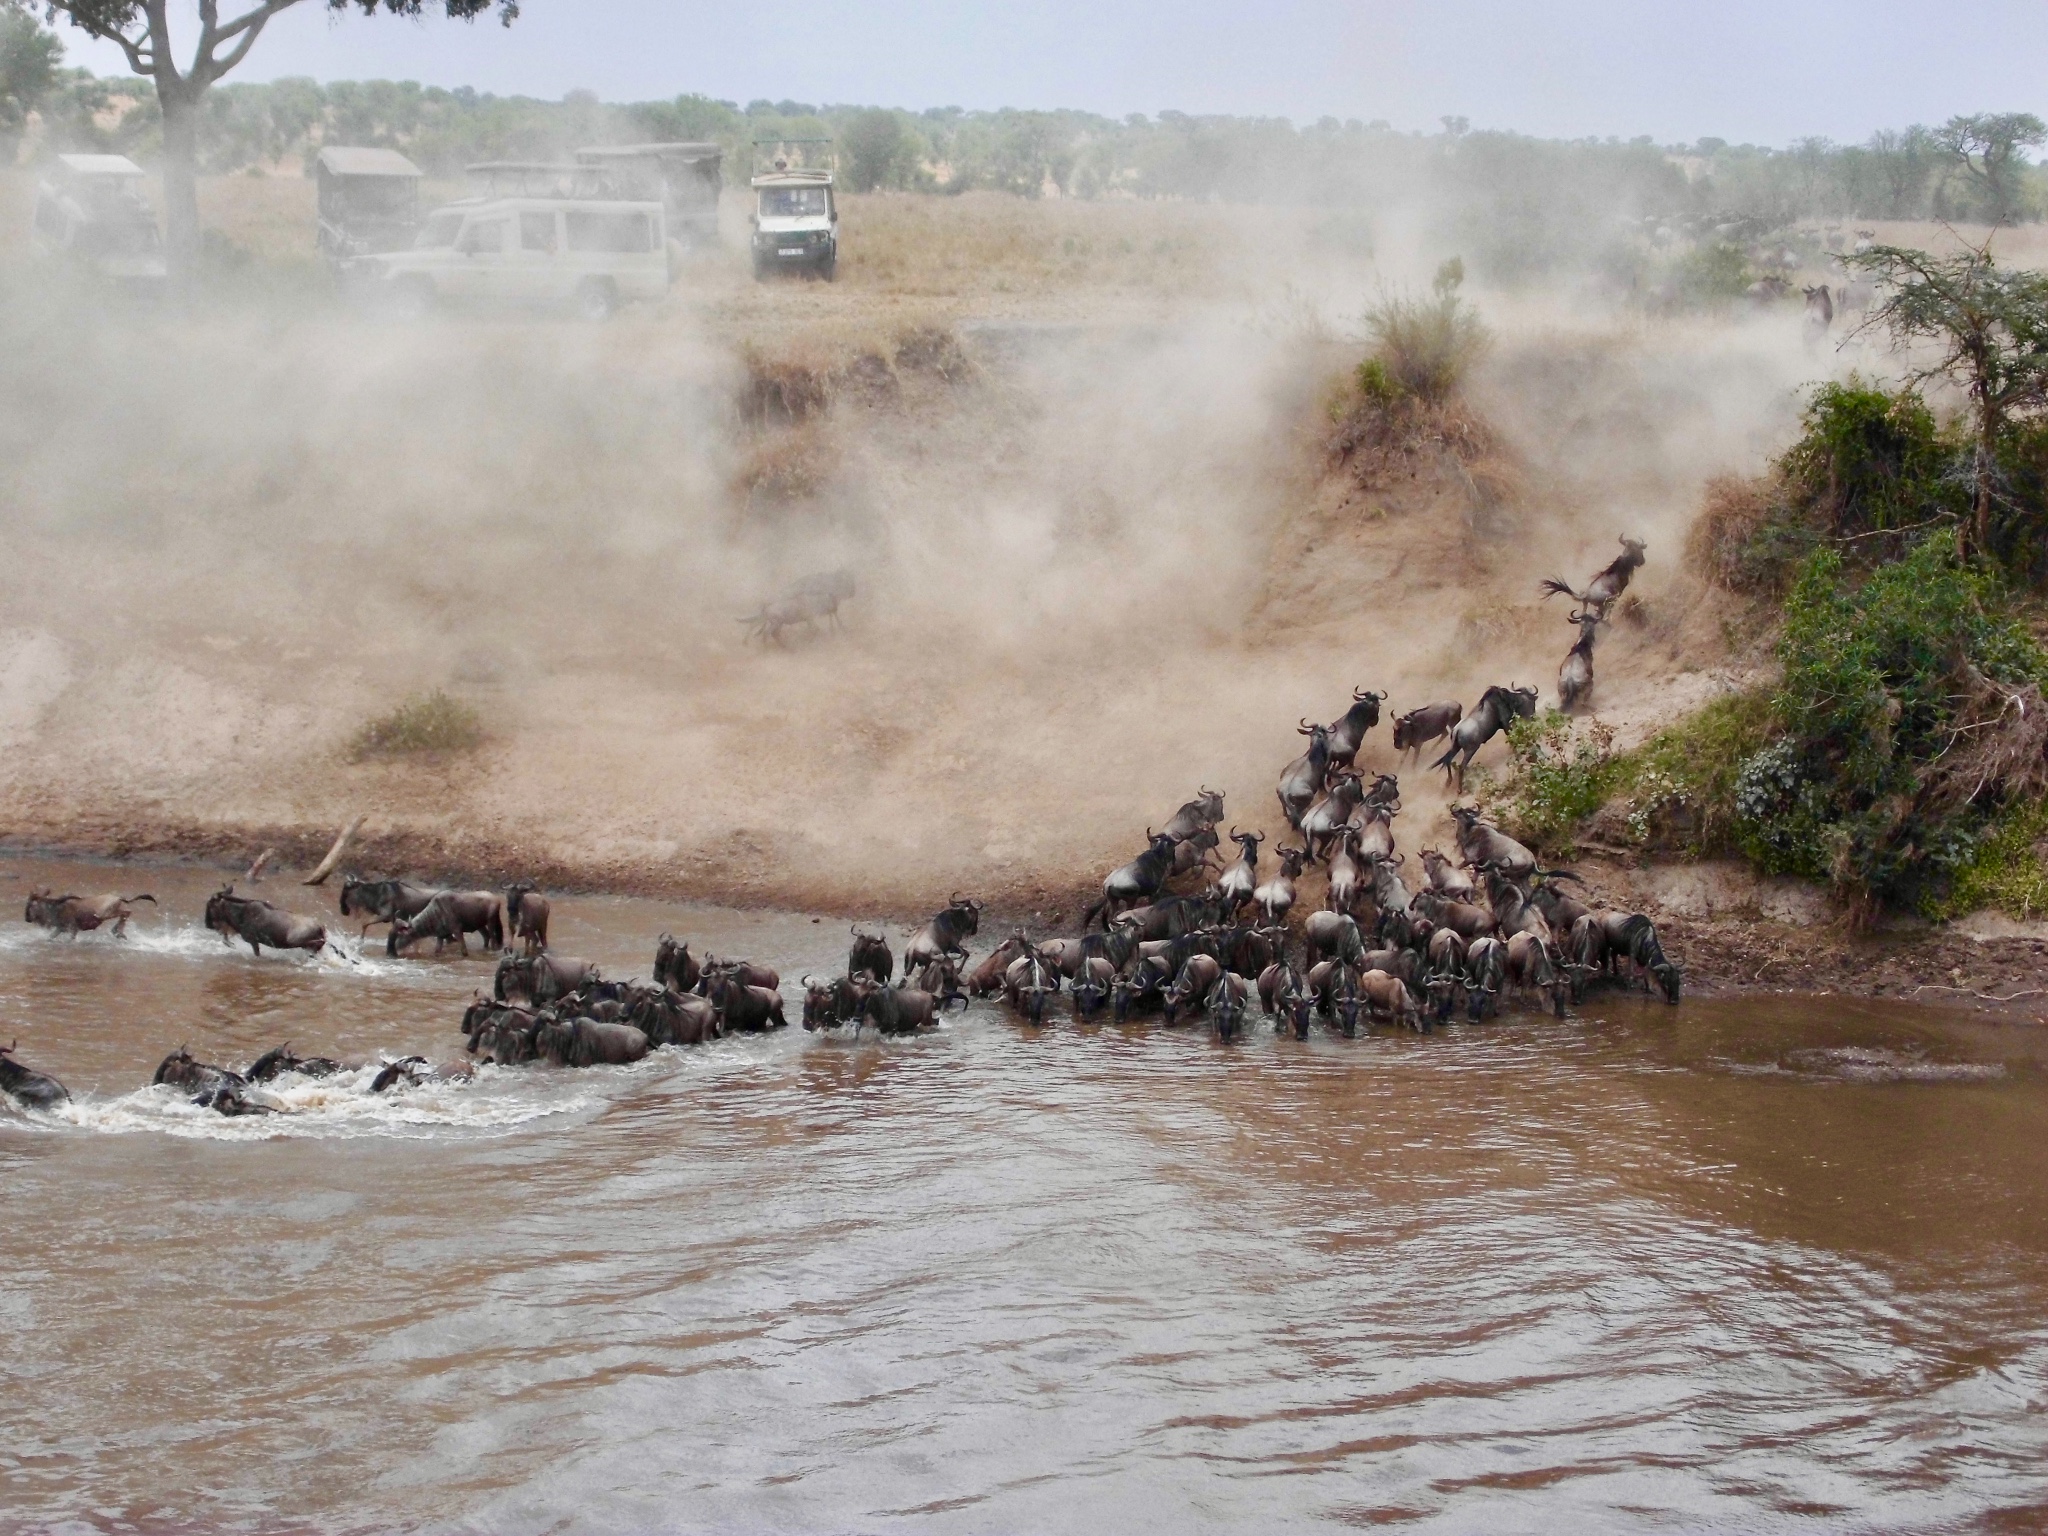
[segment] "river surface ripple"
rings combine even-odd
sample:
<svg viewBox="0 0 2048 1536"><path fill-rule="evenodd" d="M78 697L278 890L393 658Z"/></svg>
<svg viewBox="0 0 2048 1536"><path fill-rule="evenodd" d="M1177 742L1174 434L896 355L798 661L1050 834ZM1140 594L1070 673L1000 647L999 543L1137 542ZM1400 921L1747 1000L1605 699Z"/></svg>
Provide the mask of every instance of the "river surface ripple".
<svg viewBox="0 0 2048 1536"><path fill-rule="evenodd" d="M141 1085L173 1046L237 1067L287 1037L303 1053L460 1055L459 1006L490 974L480 961L249 958L198 929L201 872L0 863L0 890L152 888L166 901L124 944L0 925L0 1032L79 1097L53 1116L0 1110L0 1165L9 1211L0 1276L0 1528L82 1530L1260 1530L1385 1522L1448 1530L2035 1528L2048 1520L2048 1053L2033 1027L1900 1007L1813 999L1594 1003L1564 1023L1526 1014L1433 1036L1215 1042L1185 1028L1027 1027L982 1008L907 1042L779 1035L662 1052L629 1069L484 1071L478 1083L368 1101L356 1079L286 1089L287 1119L226 1122ZM555 947L640 975L662 930L796 974L843 965L844 924L594 898L556 902ZM273 885L272 897L332 916L331 897Z"/></svg>

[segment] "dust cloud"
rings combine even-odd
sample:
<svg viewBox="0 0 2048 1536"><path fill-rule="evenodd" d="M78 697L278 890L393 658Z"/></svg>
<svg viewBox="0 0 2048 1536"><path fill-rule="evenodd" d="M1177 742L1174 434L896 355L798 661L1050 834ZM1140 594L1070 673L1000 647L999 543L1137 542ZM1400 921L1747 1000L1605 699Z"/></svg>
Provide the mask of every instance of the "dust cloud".
<svg viewBox="0 0 2048 1536"><path fill-rule="evenodd" d="M1718 631L1678 566L1684 528L1707 476L1754 468L1787 431L1800 383L1845 365L1801 350L1795 319L1643 322L1565 294L1472 294L1497 338L1470 391L1522 477L1508 522L1482 538L1444 476L1367 488L1325 454L1327 390L1357 357L1356 319L1379 285L1424 273L1266 256L1211 295L1094 315L1072 305L948 317L959 359L933 370L903 350L831 376L826 405L795 420L749 414L750 348L716 304L677 299L598 328L542 319L447 317L406 325L326 305L122 310L17 284L0 298L0 495L11 557L0 571L0 804L9 836L97 847L238 847L286 831L317 838L358 809L372 815L368 853L487 873L530 867L569 880L844 909L909 912L958 887L1052 914L1202 782L1229 790L1228 821L1280 829L1271 787L1302 715L1329 719L1357 685L1389 690L1388 713L1511 678L1552 688L1567 638L1559 605L1537 604L1538 575L1588 576L1629 532L1650 540L1642 625L1602 649L1599 708L1626 722L1712 690ZM363 720L438 686L484 711L491 742L456 759L350 763L343 745ZM790 579L843 564L860 582L844 630L750 645L738 620ZM1415 773L1403 845L1430 840L1435 803ZM1391 767L1384 725L1365 758Z"/></svg>

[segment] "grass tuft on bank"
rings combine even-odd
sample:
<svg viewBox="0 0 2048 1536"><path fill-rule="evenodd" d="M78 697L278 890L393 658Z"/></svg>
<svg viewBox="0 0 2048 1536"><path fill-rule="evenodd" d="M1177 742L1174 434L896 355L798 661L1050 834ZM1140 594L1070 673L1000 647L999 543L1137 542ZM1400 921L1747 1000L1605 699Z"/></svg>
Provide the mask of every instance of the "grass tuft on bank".
<svg viewBox="0 0 2048 1536"><path fill-rule="evenodd" d="M350 739L347 752L351 762L424 753L472 751L483 744L488 734L483 716L472 706L439 689L411 696L387 713L365 722Z"/></svg>

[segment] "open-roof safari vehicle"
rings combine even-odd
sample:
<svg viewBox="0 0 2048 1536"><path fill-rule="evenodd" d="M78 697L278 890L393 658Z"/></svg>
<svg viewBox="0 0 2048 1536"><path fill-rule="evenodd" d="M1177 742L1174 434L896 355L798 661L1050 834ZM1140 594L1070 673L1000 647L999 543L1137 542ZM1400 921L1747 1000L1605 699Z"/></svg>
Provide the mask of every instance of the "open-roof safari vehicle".
<svg viewBox="0 0 2048 1536"><path fill-rule="evenodd" d="M718 239L718 203L722 185L722 150L714 143L677 142L589 147L575 151L577 162L603 172L607 194L629 201L660 201L664 207L670 239L687 248L716 246Z"/></svg>
<svg viewBox="0 0 2048 1536"><path fill-rule="evenodd" d="M99 276L122 282L154 285L164 279L167 271L160 232L153 211L141 191L145 172L122 155L61 154L54 157L38 183L32 217L31 248L41 256L69 261Z"/></svg>
<svg viewBox="0 0 2048 1536"><path fill-rule="evenodd" d="M815 272L829 281L835 276L837 255L837 214L830 140L756 141L757 167L764 150L769 152L769 168L750 179L756 199L752 248L755 275L758 280L779 269Z"/></svg>
<svg viewBox="0 0 2048 1536"><path fill-rule="evenodd" d="M419 226L418 188L423 172L403 154L388 148L329 146L318 152L314 168L317 192L317 246L330 263L338 264L362 255L403 249L412 243Z"/></svg>

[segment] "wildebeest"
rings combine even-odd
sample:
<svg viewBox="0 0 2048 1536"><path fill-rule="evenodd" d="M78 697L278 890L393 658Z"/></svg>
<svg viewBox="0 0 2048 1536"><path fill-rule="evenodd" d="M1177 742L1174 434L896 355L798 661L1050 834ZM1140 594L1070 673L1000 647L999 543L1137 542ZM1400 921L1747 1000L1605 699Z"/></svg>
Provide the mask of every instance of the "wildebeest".
<svg viewBox="0 0 2048 1536"><path fill-rule="evenodd" d="M1534 875L1556 878L1578 878L1569 871L1540 869L1533 852L1483 819L1475 807L1453 805L1451 809L1461 854L1465 862L1475 870L1493 865L1511 880L1521 882Z"/></svg>
<svg viewBox="0 0 2048 1536"><path fill-rule="evenodd" d="M1573 613L1568 621L1578 626L1578 637L1561 664L1558 681L1560 708L1567 713L1574 713L1580 701L1590 695L1594 682L1593 653L1599 618L1591 613Z"/></svg>
<svg viewBox="0 0 2048 1536"><path fill-rule="evenodd" d="M1283 956L1260 973L1257 984L1263 1010L1268 1016L1278 1014L1282 1022L1278 1027L1291 1027L1297 1039L1307 1039L1309 1031L1311 1000L1306 983L1297 965Z"/></svg>
<svg viewBox="0 0 2048 1536"><path fill-rule="evenodd" d="M1426 848L1420 851L1423 867L1431 889L1453 900L1471 902L1477 899L1477 887L1471 876L1457 867L1437 849Z"/></svg>
<svg viewBox="0 0 2048 1536"><path fill-rule="evenodd" d="M508 1066L525 1064L537 1058L536 1036L541 1020L531 1009L494 1003L478 998L465 1013L463 1028L468 1040L467 1049L481 1060Z"/></svg>
<svg viewBox="0 0 2048 1536"><path fill-rule="evenodd" d="M1030 947L1027 938L1020 932L1003 941L995 950L970 972L966 980L967 992L973 997L991 996L1002 989L1004 976L1008 967Z"/></svg>
<svg viewBox="0 0 2048 1536"><path fill-rule="evenodd" d="M1495 735L1506 729L1515 719L1534 717L1539 690L1512 685L1504 688L1497 685L1487 688L1471 714L1460 720L1450 733L1452 746L1432 767L1446 770L1447 779L1455 778L1460 782L1474 755Z"/></svg>
<svg viewBox="0 0 2048 1536"><path fill-rule="evenodd" d="M1398 752L1419 754L1422 747L1442 738L1459 723L1463 715L1463 706L1459 701L1437 701L1412 710L1395 719L1392 743Z"/></svg>
<svg viewBox="0 0 2048 1536"><path fill-rule="evenodd" d="M1198 832L1212 830L1221 820L1223 815L1224 793L1204 786L1199 789L1197 797L1183 804L1161 830L1162 834L1178 842L1186 839Z"/></svg>
<svg viewBox="0 0 2048 1536"><path fill-rule="evenodd" d="M1281 868L1272 880L1256 889L1253 898L1269 926L1281 923L1293 905L1296 897L1295 882L1301 873L1306 855L1303 849L1282 847L1277 850L1281 859Z"/></svg>
<svg viewBox="0 0 2048 1536"><path fill-rule="evenodd" d="M1643 914L1625 914L1609 911L1592 911L1579 918L1572 931L1576 979L1581 987L1589 976L1621 959L1627 959L1647 990L1654 984L1671 1004L1678 1003L1682 988L1682 971L1665 956L1651 920Z"/></svg>
<svg viewBox="0 0 2048 1536"><path fill-rule="evenodd" d="M641 1060L651 1048L645 1033L630 1025L579 1017L564 1019L543 1010L535 1040L537 1054L557 1066L582 1068L600 1064L621 1065Z"/></svg>
<svg viewBox="0 0 2048 1536"><path fill-rule="evenodd" d="M1496 924L1493 912L1478 904L1452 900L1430 889L1419 893L1413 899L1413 908L1440 928L1451 928L1468 942L1494 931Z"/></svg>
<svg viewBox="0 0 2048 1536"><path fill-rule="evenodd" d="M529 957L506 955L499 960L493 979L493 996L500 1001L521 1001L537 1005L550 1003L601 979L598 966L592 961L557 955L551 952Z"/></svg>
<svg viewBox="0 0 2048 1536"><path fill-rule="evenodd" d="M758 611L739 620L750 629L749 638L781 644L782 631L800 624L810 628L822 617L833 629L841 627L837 609L854 595L857 589L853 573L843 568L802 578L780 596L763 604Z"/></svg>
<svg viewBox="0 0 2048 1536"><path fill-rule="evenodd" d="M1325 910L1311 915L1304 926L1305 962L1312 967L1325 957L1334 957L1351 961L1357 960L1364 950L1363 937L1355 919L1341 911Z"/></svg>
<svg viewBox="0 0 2048 1536"><path fill-rule="evenodd" d="M903 955L903 967L906 972L942 955L955 955L964 964L968 957L962 941L978 932L980 904L955 892L950 896L948 906L936 914L909 939Z"/></svg>
<svg viewBox="0 0 2048 1536"><path fill-rule="evenodd" d="M1353 763L1366 735L1379 722L1380 706L1386 694L1353 688L1353 703L1344 714L1326 728L1330 764L1347 768Z"/></svg>
<svg viewBox="0 0 2048 1536"><path fill-rule="evenodd" d="M1302 817L1323 789L1330 762L1330 744L1328 729L1320 724L1312 725L1304 718L1299 722L1298 732L1309 737L1308 749L1284 769L1275 792L1289 826L1299 830Z"/></svg>
<svg viewBox="0 0 2048 1536"><path fill-rule="evenodd" d="M872 1023L881 1035L908 1034L935 1024L938 1004L932 994L915 988L878 986L867 992L860 1017L861 1023Z"/></svg>
<svg viewBox="0 0 2048 1536"><path fill-rule="evenodd" d="M1624 535L1620 540L1624 552L1595 576L1584 591L1575 591L1566 583L1554 577L1538 583L1545 596L1564 595L1572 597L1581 608L1605 618L1611 604L1627 589L1633 574L1646 560L1646 543Z"/></svg>
<svg viewBox="0 0 2048 1536"><path fill-rule="evenodd" d="M1218 914L1216 904L1202 894L1161 899L1145 906L1132 908L1118 915L1115 921L1115 931L1140 940L1155 940L1176 938L1204 927Z"/></svg>
<svg viewBox="0 0 2048 1536"><path fill-rule="evenodd" d="M217 932L230 944L237 936L250 944L253 953L260 955L263 946L279 949L297 949L317 954L328 943L324 927L314 919L290 913L261 900L234 895L232 883L209 898L204 909L204 926Z"/></svg>
<svg viewBox="0 0 2048 1536"><path fill-rule="evenodd" d="M1555 965L1549 944L1538 935L1524 931L1509 935L1505 945L1506 974L1510 983L1520 989L1532 991L1549 1000L1558 1018L1565 1016L1568 979Z"/></svg>
<svg viewBox="0 0 2048 1536"><path fill-rule="evenodd" d="M866 972L853 972L848 975L821 982L806 974L799 981L806 991L801 1016L802 1027L808 1032L832 1028L860 1014L867 990L860 979Z"/></svg>
<svg viewBox="0 0 2048 1536"><path fill-rule="evenodd" d="M1172 983L1166 988L1163 997L1165 1021L1170 1025L1175 1023L1180 1009L1205 999L1225 970L1215 957L1205 954L1191 954L1182 964Z"/></svg>
<svg viewBox="0 0 2048 1536"><path fill-rule="evenodd" d="M1350 825L1365 797L1365 790L1359 775L1348 770L1334 773L1325 790L1303 815L1297 826L1303 837L1307 859L1313 860L1323 857L1325 847L1345 828Z"/></svg>
<svg viewBox="0 0 2048 1536"><path fill-rule="evenodd" d="M1061 975L1040 957L1036 949L1027 945L1026 950L1005 969L1004 990L1010 1005L1034 1024L1043 1024L1047 1000L1059 992Z"/></svg>
<svg viewBox="0 0 2048 1536"><path fill-rule="evenodd" d="M1203 827L1174 843L1173 856L1167 878L1172 879L1195 872L1208 873L1214 868L1215 851L1219 845L1218 835L1213 828Z"/></svg>
<svg viewBox="0 0 2048 1536"><path fill-rule="evenodd" d="M746 984L731 974L722 972L707 979L707 996L717 1010L720 1023L725 1032L758 1033L787 1026L783 1013L783 1000L779 992Z"/></svg>
<svg viewBox="0 0 2048 1536"><path fill-rule="evenodd" d="M670 934L664 933L659 938L653 965L653 975L655 980L680 992L689 992L696 989L702 974L702 967L696 958L690 955L687 941L679 944Z"/></svg>
<svg viewBox="0 0 2048 1536"><path fill-rule="evenodd" d="M885 937L863 933L854 926L848 960L847 975L866 972L879 982L886 983L892 979L894 971L894 958Z"/></svg>
<svg viewBox="0 0 2048 1536"><path fill-rule="evenodd" d="M69 1101L70 1096L67 1089L55 1079L28 1067L14 1058L18 1040L5 1047L0 1047L0 1091L26 1108L46 1110Z"/></svg>
<svg viewBox="0 0 2048 1536"><path fill-rule="evenodd" d="M246 1086L247 1079L232 1070L199 1061L190 1052L188 1047L182 1045L161 1061L152 1078L152 1085L165 1085L185 1090L202 1092L225 1086L239 1089Z"/></svg>
<svg viewBox="0 0 2048 1536"><path fill-rule="evenodd" d="M1264 836L1255 832L1243 833L1232 827L1229 836L1239 847L1239 857L1220 875L1213 890L1214 898L1226 914L1233 914L1252 899L1257 884L1256 873L1259 846Z"/></svg>
<svg viewBox="0 0 2048 1536"><path fill-rule="evenodd" d="M1479 1022L1494 1005L1505 983L1505 946L1496 938L1489 936L1471 943L1467 951L1466 983L1468 1016L1474 1022Z"/></svg>
<svg viewBox="0 0 2048 1536"><path fill-rule="evenodd" d="M1816 287L1806 287L1802 289L1805 302L1803 329L1805 343L1810 348L1817 347L1826 337L1836 316L1832 293L1827 283Z"/></svg>
<svg viewBox="0 0 2048 1536"><path fill-rule="evenodd" d="M1428 1025L1420 1016L1408 987L1404 981L1382 970L1367 970L1357 981L1358 991L1366 1006L1374 1017L1384 1016L1397 1025L1404 1025L1418 1032L1424 1032Z"/></svg>
<svg viewBox="0 0 2048 1536"><path fill-rule="evenodd" d="M311 1078L324 1078L345 1070L341 1063L325 1057L299 1058L291 1050L290 1041L261 1054L243 1075L251 1083L267 1082L290 1073Z"/></svg>
<svg viewBox="0 0 2048 1536"><path fill-rule="evenodd" d="M156 898L147 892L125 897L111 893L89 898L77 895L55 895L49 888L31 889L25 904L24 922L41 926L73 938L80 932L93 931L111 920L113 937L122 939L134 903L147 902L155 906Z"/></svg>
<svg viewBox="0 0 2048 1536"><path fill-rule="evenodd" d="M1361 866L1353 851L1357 834L1356 828L1346 827L1340 834L1328 861L1326 898L1330 908L1337 913L1350 914L1361 892Z"/></svg>
<svg viewBox="0 0 2048 1536"><path fill-rule="evenodd" d="M771 991L779 989L780 983L779 973L771 967L757 962L723 959L707 953L704 962L704 971L707 978L715 974L731 975L744 985Z"/></svg>
<svg viewBox="0 0 2048 1536"><path fill-rule="evenodd" d="M486 951L506 949L507 930L504 900L491 891L442 891L413 917L402 917L393 922L387 934L387 956L397 957L421 939L434 938L438 954L451 941L458 945L466 958L466 934L477 932Z"/></svg>
<svg viewBox="0 0 2048 1536"><path fill-rule="evenodd" d="M1578 919L1590 909L1557 884L1554 879L1538 879L1530 891L1530 900L1543 914L1553 933L1561 939L1571 931Z"/></svg>
<svg viewBox="0 0 2048 1536"><path fill-rule="evenodd" d="M442 892L440 888L421 886L399 879L364 880L345 875L340 891L338 908L344 917L364 917L358 938L366 938L369 927L415 916Z"/></svg>
<svg viewBox="0 0 2048 1536"><path fill-rule="evenodd" d="M1225 1040L1233 1039L1240 1029L1249 1001L1249 987L1245 979L1235 971L1225 970L1211 987L1206 1000L1206 1006L1218 1036Z"/></svg>
<svg viewBox="0 0 2048 1536"><path fill-rule="evenodd" d="M1147 829L1148 846L1140 855L1112 872L1103 882L1101 899L1086 909L1081 923L1084 930L1101 914L1106 925L1113 912L1151 899L1162 889L1174 866L1176 843L1166 833L1155 833Z"/></svg>
<svg viewBox="0 0 2048 1536"><path fill-rule="evenodd" d="M504 893L504 909L507 945L518 943L529 956L547 949L551 904L546 897L539 895L533 881L521 880L507 886Z"/></svg>
<svg viewBox="0 0 2048 1536"><path fill-rule="evenodd" d="M636 987L628 995L622 1021L640 1029L652 1047L696 1045L714 1038L720 1033L716 1009L707 998L678 992L666 986Z"/></svg>
<svg viewBox="0 0 2048 1536"><path fill-rule="evenodd" d="M1071 979L1070 992L1074 1017L1078 1020L1087 1019L1107 1006L1117 974L1116 967L1105 955L1083 956Z"/></svg>

